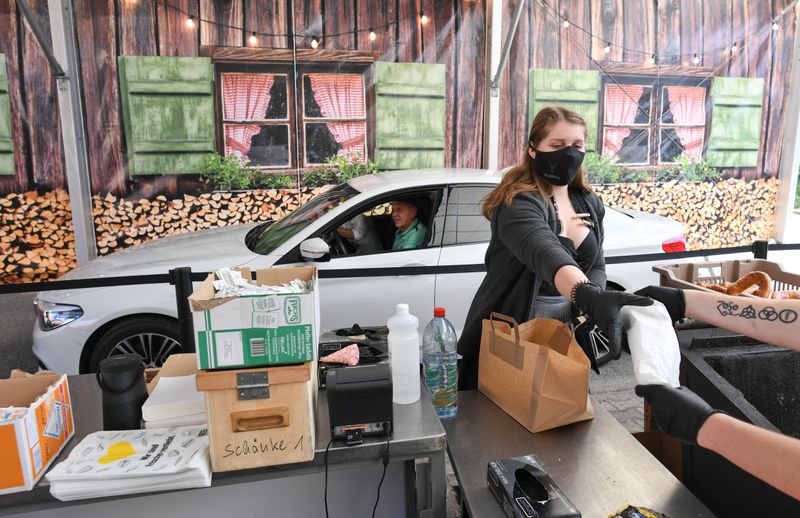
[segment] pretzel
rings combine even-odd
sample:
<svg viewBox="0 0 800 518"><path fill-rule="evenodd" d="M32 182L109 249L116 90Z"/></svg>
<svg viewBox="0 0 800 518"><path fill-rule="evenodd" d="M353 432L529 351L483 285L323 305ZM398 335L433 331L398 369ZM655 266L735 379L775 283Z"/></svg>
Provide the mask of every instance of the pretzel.
<svg viewBox="0 0 800 518"><path fill-rule="evenodd" d="M745 275L734 283L727 282L721 285L713 284L698 283L700 286L722 293L735 296L740 295L755 285L758 288L752 292L753 295L765 298L772 298L771 279L768 274L760 271L754 271Z"/></svg>

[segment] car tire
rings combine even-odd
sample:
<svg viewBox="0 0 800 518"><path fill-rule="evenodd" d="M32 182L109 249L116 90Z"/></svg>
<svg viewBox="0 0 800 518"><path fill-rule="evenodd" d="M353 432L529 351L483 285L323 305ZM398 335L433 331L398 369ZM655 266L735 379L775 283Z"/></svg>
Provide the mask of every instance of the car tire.
<svg viewBox="0 0 800 518"><path fill-rule="evenodd" d="M110 356L121 354L136 353L143 357L146 368L160 367L169 355L181 351L180 337L177 322L167 317L136 317L128 319L114 325L101 336L92 352L90 360L89 371L96 372L101 361Z"/></svg>

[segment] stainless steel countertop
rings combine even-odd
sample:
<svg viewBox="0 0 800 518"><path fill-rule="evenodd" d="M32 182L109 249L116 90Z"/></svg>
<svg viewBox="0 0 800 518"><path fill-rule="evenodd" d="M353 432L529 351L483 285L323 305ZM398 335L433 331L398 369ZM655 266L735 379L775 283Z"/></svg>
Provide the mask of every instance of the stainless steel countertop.
<svg viewBox="0 0 800 518"><path fill-rule="evenodd" d="M423 387L420 400L408 405L394 405L394 430L390 442L391 461L422 457L425 453L443 450L445 446L445 432ZM330 439L327 399L324 391L319 391L316 409L315 458L310 462L213 474L212 486L224 485L276 478L320 471L324 465L324 452ZM73 410L76 433L51 466L66 458L70 451L88 434L102 429L102 397L94 375L69 376L68 380ZM48 481L43 477L31 491L0 495L0 516L22 512L68 505L83 504L96 501L130 497L120 497L62 502L50 496ZM360 445L350 447L334 443L329 450L329 464L332 470L349 463L380 463L385 449L385 437L369 437Z"/></svg>
<svg viewBox="0 0 800 518"><path fill-rule="evenodd" d="M460 485L462 498L471 517L504 517L502 509L488 489L487 480L487 464L489 460L535 454L554 481L581 512L584 518L605 518L629 504L647 507L674 518L709 517L714 515L601 406L593 403L595 419L535 434L528 431L478 391L461 391L459 396L457 417L443 421L447 436L449 456Z"/></svg>

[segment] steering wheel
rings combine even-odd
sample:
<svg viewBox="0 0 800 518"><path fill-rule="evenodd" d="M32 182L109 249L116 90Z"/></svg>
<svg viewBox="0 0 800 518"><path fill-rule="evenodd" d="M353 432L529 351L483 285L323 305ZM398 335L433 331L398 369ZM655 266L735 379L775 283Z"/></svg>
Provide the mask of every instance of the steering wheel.
<svg viewBox="0 0 800 518"><path fill-rule="evenodd" d="M335 252L335 256L344 256L352 254L349 249L348 244L344 238L338 233L336 229L332 229L328 234L326 240Z"/></svg>

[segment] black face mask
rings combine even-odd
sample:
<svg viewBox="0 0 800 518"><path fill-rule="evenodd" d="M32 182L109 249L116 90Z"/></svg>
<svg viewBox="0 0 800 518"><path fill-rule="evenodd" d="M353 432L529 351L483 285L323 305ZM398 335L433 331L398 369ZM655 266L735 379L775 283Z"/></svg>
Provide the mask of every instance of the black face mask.
<svg viewBox="0 0 800 518"><path fill-rule="evenodd" d="M554 185L561 186L570 185L578 173L584 158L585 153L573 146L568 146L558 150L546 152L537 150L533 165L534 171Z"/></svg>

